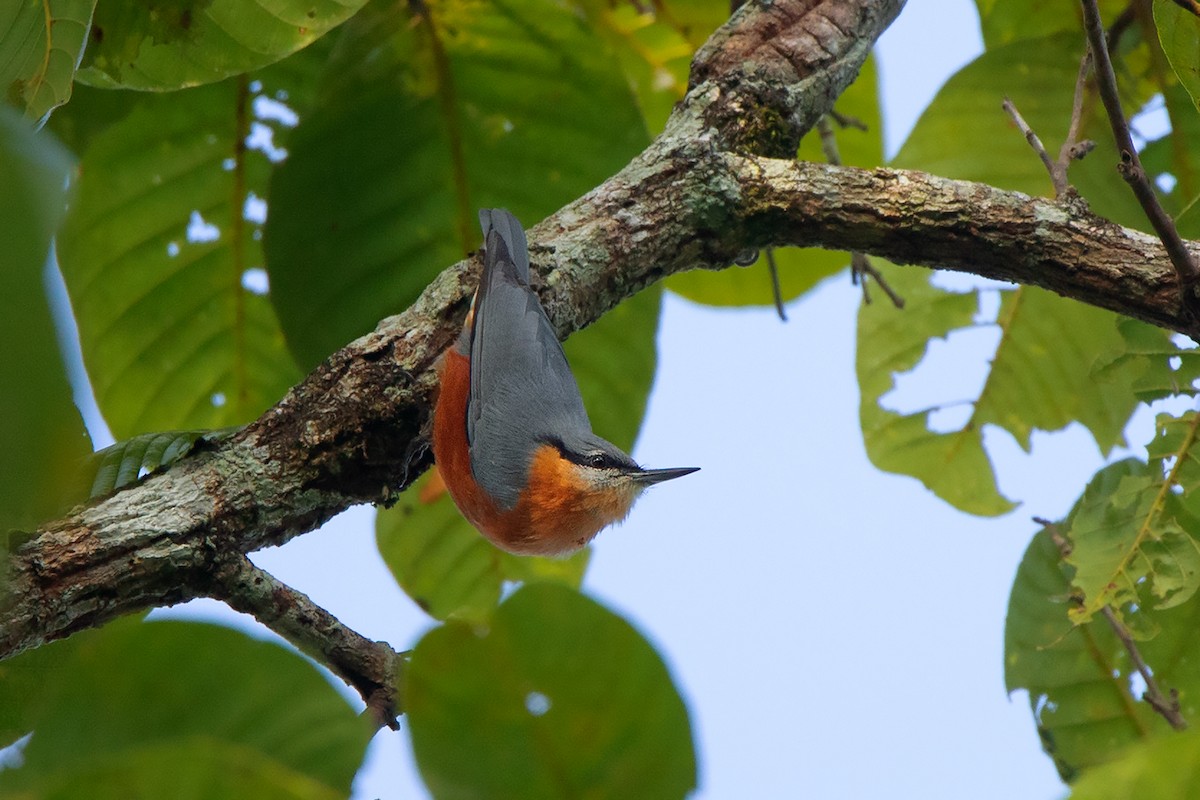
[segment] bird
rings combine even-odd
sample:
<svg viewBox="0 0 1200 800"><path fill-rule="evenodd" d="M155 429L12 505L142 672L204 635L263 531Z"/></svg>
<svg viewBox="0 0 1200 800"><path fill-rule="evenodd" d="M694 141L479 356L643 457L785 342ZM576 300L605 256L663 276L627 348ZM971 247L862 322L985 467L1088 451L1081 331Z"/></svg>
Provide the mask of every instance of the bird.
<svg viewBox="0 0 1200 800"><path fill-rule="evenodd" d="M698 468L644 469L614 444L594 434L577 384L560 343L535 291L530 287L530 266L526 236L518 220L506 209L484 209L478 212L484 235L483 270L461 334L442 357L432 435L434 458L446 488L464 517L494 545L512 554L564 557L584 547L603 528L626 517L638 496L649 486L696 472Z"/></svg>

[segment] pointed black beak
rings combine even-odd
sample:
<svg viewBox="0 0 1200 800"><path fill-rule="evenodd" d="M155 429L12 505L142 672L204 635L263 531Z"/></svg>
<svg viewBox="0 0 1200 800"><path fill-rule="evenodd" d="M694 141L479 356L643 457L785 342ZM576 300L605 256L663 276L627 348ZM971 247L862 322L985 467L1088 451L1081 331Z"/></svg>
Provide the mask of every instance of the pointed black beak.
<svg viewBox="0 0 1200 800"><path fill-rule="evenodd" d="M627 473L634 481L648 486L687 475L697 471L701 468L688 468L643 469Z"/></svg>

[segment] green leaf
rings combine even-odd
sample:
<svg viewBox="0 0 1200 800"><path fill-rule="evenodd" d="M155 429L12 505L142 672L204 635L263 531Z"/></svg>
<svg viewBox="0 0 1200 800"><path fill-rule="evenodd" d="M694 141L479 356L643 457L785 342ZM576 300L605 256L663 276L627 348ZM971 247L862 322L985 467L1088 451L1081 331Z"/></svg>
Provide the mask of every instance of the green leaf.
<svg viewBox="0 0 1200 800"><path fill-rule="evenodd" d="M88 497L99 497L136 482L144 475L175 463L189 453L197 442L203 439L209 440L226 436L234 429L220 432L202 430L188 431L174 431L144 434L114 444L97 452L90 458L87 471L92 481Z"/></svg>
<svg viewBox="0 0 1200 800"><path fill-rule="evenodd" d="M406 308L441 269L480 245L476 208L504 205L528 226L614 173L648 141L635 100L606 42L570 8L550 0L509 0L486 4L448 0L429 6L429 16L410 17L404 6L390 3L368 7L343 29L316 108L298 127L289 156L272 181L266 247L275 303L291 348L303 365L312 365L349 340L373 328L380 318Z"/></svg>
<svg viewBox="0 0 1200 800"><path fill-rule="evenodd" d="M879 106L878 80L874 62L872 57L866 61L857 79L838 99L836 107L839 113L853 117L867 126L866 132L854 128L836 129L836 139L842 163L852 166L873 167L882 163L882 121ZM769 305L775 301L766 257L760 257L756 264L744 269L734 268L717 271L692 271L671 276L665 284L669 289L697 302L713 305ZM849 254L812 248L779 248L774 251L779 275L781 296L786 301L804 294L824 279L844 269L849 263ZM797 159L818 162L826 161L818 131L814 128L801 141Z"/></svg>
<svg viewBox="0 0 1200 800"><path fill-rule="evenodd" d="M1053 33L1078 31L1082 29L1081 14L1078 6L1057 5L1039 0L976 0L985 46L989 49L1020 39L1036 39ZM1101 0L1098 4L1102 19L1107 27L1127 4L1122 0Z"/></svg>
<svg viewBox="0 0 1200 800"><path fill-rule="evenodd" d="M512 556L492 546L463 518L445 492L429 486L428 478L403 493L395 507L378 513L375 532L380 553L399 584L426 612L439 619L458 618L479 620L489 616L499 602L503 586L509 582L550 580L578 588L589 559L589 550L565 560ZM628 451L632 447L642 419L655 368L655 346L661 291L653 287L631 298L564 343L596 432Z"/></svg>
<svg viewBox="0 0 1200 800"><path fill-rule="evenodd" d="M32 789L40 800L127 800L131 798L187 798L221 800L228 798L243 798L291 800L337 800L345 798L347 789L335 788L300 771L264 757L253 748L196 735L160 744L151 742L132 750L101 760L93 760L70 772L46 776ZM0 798L23 800L32 796L20 790L10 794L0 784Z"/></svg>
<svg viewBox="0 0 1200 800"><path fill-rule="evenodd" d="M1068 520L1065 532L1074 546L1066 561L1075 569L1072 584L1082 600L1069 614L1074 622L1085 622L1106 605L1122 616L1124 608L1146 605L1161 609L1178 605L1191 597L1200 586L1200 545L1166 509L1176 477L1170 473L1164 480L1162 468L1127 459L1100 471L1091 483ZM1180 464L1194 458L1195 426L1200 418L1191 418L1188 434L1179 442L1174 457ZM1151 635L1154 629L1143 627L1138 633Z"/></svg>
<svg viewBox="0 0 1200 800"><path fill-rule="evenodd" d="M1112 761L1134 742L1170 732L1167 722L1139 697L1133 682L1143 683L1129 652L1112 631L1118 622L1141 639L1136 648L1163 693L1178 692L1183 717L1194 720L1200 712L1200 667L1192 657L1196 626L1200 623L1200 595L1195 592L1200 566L1194 535L1200 526L1192 508L1200 478L1200 458L1192 452L1197 425L1196 414L1177 419L1160 417L1158 434L1149 447L1150 464L1129 459L1104 467L1093 479L1065 522L1037 534L1019 569L1010 600L1006 632L1006 680L1009 691L1025 687L1046 749L1065 778L1072 781L1083 768ZM1116 622L1094 613L1107 603Z"/></svg>
<svg viewBox="0 0 1200 800"><path fill-rule="evenodd" d="M154 4L100 3L92 20L91 46L85 52L78 79L100 87L151 90L175 90L213 82L268 66L307 46L354 14L367 0L169 0Z"/></svg>
<svg viewBox="0 0 1200 800"><path fill-rule="evenodd" d="M1194 395L1198 391L1194 383L1200 379L1200 352L1194 348L1179 348L1166 331L1139 321L1123 318L1118 321L1117 329L1123 341L1121 346L1098 357L1092 368L1092 377L1107 384L1115 374L1124 371L1132 380L1130 386L1137 400L1147 402L1182 394Z"/></svg>
<svg viewBox="0 0 1200 800"><path fill-rule="evenodd" d="M1095 622L1076 627L1067 617L1070 583L1063 569L1061 555L1045 528L1034 537L1019 566L1010 597L1005 629L1005 678L1008 691L1027 690L1031 710L1044 748L1065 781L1072 781L1082 768L1109 760L1121 748L1145 734L1152 712L1139 706L1130 693L1128 684L1111 665L1118 655L1112 631Z"/></svg>
<svg viewBox="0 0 1200 800"><path fill-rule="evenodd" d="M894 376L912 370L923 357L928 341L970 325L978 304L976 293L957 294L936 289L930 282L931 273L909 269L897 269L888 278L894 289L905 298L906 308L901 312L881 302L859 308L856 367L861 392L860 418L867 455L878 469L914 476L943 499L962 510L983 515L1007 513L1014 505L999 494L987 455L983 452L981 430L969 424L955 433L939 434L929 431L927 417L932 410L903 415L884 409L878 401L894 387Z"/></svg>
<svg viewBox="0 0 1200 800"><path fill-rule="evenodd" d="M730 19L730 5L716 0L661 0L654 4L657 13L674 28L696 49L703 45L718 28Z"/></svg>
<svg viewBox="0 0 1200 800"><path fill-rule="evenodd" d="M579 4L598 33L604 36L611 47L636 95L646 129L655 132L661 131L675 104L686 94L690 64L695 47L687 38L664 4L639 6L635 4L616 4L595 0L582 0Z"/></svg>
<svg viewBox="0 0 1200 800"><path fill-rule="evenodd" d="M1024 688L1044 748L1065 781L1073 781L1082 770L1111 760L1132 743L1169 729L1164 720L1131 693L1130 677L1134 670L1124 649L1105 620L1098 618L1078 626L1069 619L1068 612L1072 607L1070 582L1059 549L1045 528L1035 535L1019 566L1010 597L1005 627L1005 682L1009 693ZM1163 680L1169 680L1175 664L1164 658L1153 666ZM1187 619L1193 620L1198 603L1191 602Z"/></svg>
<svg viewBox="0 0 1200 800"><path fill-rule="evenodd" d="M71 95L76 66L84 47L95 0L18 0L0 9L0 86L4 89L6 102L24 111L26 116L34 120L44 120L53 109L67 102Z"/></svg>
<svg viewBox="0 0 1200 800"><path fill-rule="evenodd" d="M1200 19L1170 0L1153 0L1153 15L1162 48L1180 83L1200 110Z"/></svg>
<svg viewBox="0 0 1200 800"><path fill-rule="evenodd" d="M59 240L59 258L79 327L83 355L101 411L116 437L125 438L148 431L227 427L252 420L299 378L267 298L246 287L247 271L263 266L257 221L246 205L263 196L271 165L265 152L240 145L251 123L256 94L244 79L149 99L95 136L82 161L78 195ZM288 85L263 75L263 93Z"/></svg>
<svg viewBox="0 0 1200 800"><path fill-rule="evenodd" d="M68 639L51 642L0 662L0 748L7 747L31 732L43 713L54 682L63 669L62 665L70 662L78 644L84 637L73 637ZM4 786L3 774L0 770L0 788Z"/></svg>
<svg viewBox="0 0 1200 800"><path fill-rule="evenodd" d="M1200 733L1188 732L1146 742L1129 748L1116 760L1086 773L1072 789L1070 800L1124 800L1135 797L1153 798L1157 800L1185 800L1196 797L1200 789Z"/></svg>
<svg viewBox="0 0 1200 800"><path fill-rule="evenodd" d="M1143 364L1110 356L1125 347L1111 313L1062 298L1031 286L1003 293L998 321L1001 335L987 379L972 402L973 412L959 430L939 433L929 430L928 415L943 406L901 416L878 405L893 386L891 376L914 368L927 341L970 325L976 294L953 295L933 289L927 282L897 273L889 279L908 303L901 314L884 304L863 305L859 313L858 372L862 396L861 418L868 455L879 468L917 477L942 498L961 509L976 514L1001 514L1013 507L997 493L993 469L983 448L982 426L995 424L1010 433L1028 451L1033 429L1058 430L1076 421L1085 424L1104 453L1124 442L1123 429L1136 405L1133 388L1145 369ZM1104 392L1095 392L1093 364L1107 357ZM962 402L956 396L946 402Z"/></svg>
<svg viewBox="0 0 1200 800"><path fill-rule="evenodd" d="M61 478L70 472L72 464L92 449L73 401L60 355L43 280L52 237L62 217L67 197L64 191L71 158L47 133L36 134L31 125L12 110L0 106L0 251L0 296L5 302L0 318L0 375L8 376L0 382L0 531L14 527L26 527L54 514L65 500Z"/></svg>
<svg viewBox="0 0 1200 800"><path fill-rule="evenodd" d="M425 635L413 652L406 692L414 752L423 778L435 798L489 797L493 799L683 797L696 785L695 758L686 709L659 654L627 622L587 598L561 586L542 584L521 588L504 603L486 629L452 622Z"/></svg>
<svg viewBox="0 0 1200 800"><path fill-rule="evenodd" d="M76 797L85 789L87 797L345 797L371 734L371 727L305 659L273 644L253 640L234 631L202 623L124 621L82 635L49 658L36 651L5 662L0 679L6 682L36 669L45 685L29 716L34 734L24 751L24 766L0 773L0 796Z"/></svg>
<svg viewBox="0 0 1200 800"><path fill-rule="evenodd" d="M997 424L1012 434L1025 450L1029 450L1032 429L1057 430L1077 421L1087 427L1103 454L1124 443L1123 430L1137 403L1132 391L1139 369L1134 365L1112 367L1106 374L1106 392L1094 392L1093 365L1107 353L1122 346L1123 339L1116 328L1121 319L1110 312L1061 297L1034 287L1022 287L1004 294L998 320L1002 336L973 419L973 424Z"/></svg>

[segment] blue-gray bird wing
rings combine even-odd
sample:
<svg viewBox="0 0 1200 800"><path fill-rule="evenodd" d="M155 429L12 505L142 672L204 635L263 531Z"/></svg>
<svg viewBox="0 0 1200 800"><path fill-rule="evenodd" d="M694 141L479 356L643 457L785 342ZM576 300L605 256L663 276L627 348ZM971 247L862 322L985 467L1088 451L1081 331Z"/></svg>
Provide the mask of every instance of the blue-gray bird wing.
<svg viewBox="0 0 1200 800"><path fill-rule="evenodd" d="M552 438L590 433L590 425L579 390L557 336L529 282L529 262L525 234L516 219L505 209L483 210L479 215L485 238L484 267L476 300L471 350L471 376L467 423L473 475L482 488L505 508L512 508L525 484L530 459L537 444Z"/></svg>

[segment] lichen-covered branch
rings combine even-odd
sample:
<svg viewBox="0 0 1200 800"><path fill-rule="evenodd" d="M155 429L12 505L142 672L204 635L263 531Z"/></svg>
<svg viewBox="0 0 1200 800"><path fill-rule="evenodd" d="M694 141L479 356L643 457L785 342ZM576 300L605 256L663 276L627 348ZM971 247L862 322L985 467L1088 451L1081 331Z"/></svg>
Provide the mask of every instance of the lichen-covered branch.
<svg viewBox="0 0 1200 800"><path fill-rule="evenodd" d="M791 244L861 251L897 262L971 273L985 277L1042 287L1073 299L1108 309L1200 339L1200 324L1181 312L1178 285L1170 259L1157 237L1122 227L1090 213L1077 196L1055 201L1002 190L980 183L952 180L919 172L885 169L858 169L723 154L732 178L741 188L740 208L745 240L758 243ZM1200 243L1186 243L1191 252L1200 254Z"/></svg>

